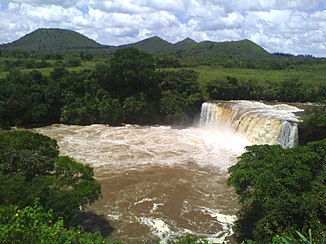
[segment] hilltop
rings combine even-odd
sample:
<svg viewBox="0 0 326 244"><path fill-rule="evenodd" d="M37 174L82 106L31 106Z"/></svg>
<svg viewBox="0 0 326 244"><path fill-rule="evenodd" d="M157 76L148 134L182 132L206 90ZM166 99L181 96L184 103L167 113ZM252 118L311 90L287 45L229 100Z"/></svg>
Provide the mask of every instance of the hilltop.
<svg viewBox="0 0 326 244"><path fill-rule="evenodd" d="M155 36L154 36L135 43L119 46L120 48L123 47L134 47L140 50L152 53L166 53L174 51L173 50L173 46L175 46L167 41L166 41L159 37Z"/></svg>
<svg viewBox="0 0 326 244"><path fill-rule="evenodd" d="M193 47L196 46L197 42L196 43L193 39L189 38L187 38L183 40L174 44L175 47L179 50L185 50Z"/></svg>
<svg viewBox="0 0 326 244"><path fill-rule="evenodd" d="M235 56L240 56L244 58L259 58L266 57L270 55L267 51L255 43L249 40L240 40L242 41L220 42L215 42L207 41L201 42L194 46L189 50L190 54L194 54L199 53L210 56L210 55L215 54L222 57Z"/></svg>
<svg viewBox="0 0 326 244"><path fill-rule="evenodd" d="M98 48L102 47L102 45L87 37L77 32L69 30L61 29L45 29L41 28L43 29L38 29L30 33L11 43L3 45L3 47L8 49L25 50L48 51L60 51L76 49L83 49Z"/></svg>

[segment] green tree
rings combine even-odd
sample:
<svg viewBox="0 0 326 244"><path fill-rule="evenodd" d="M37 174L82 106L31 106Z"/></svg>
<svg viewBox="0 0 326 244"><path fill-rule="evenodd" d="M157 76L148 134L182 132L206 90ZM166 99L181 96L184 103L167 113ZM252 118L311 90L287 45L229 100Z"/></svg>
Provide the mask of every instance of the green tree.
<svg viewBox="0 0 326 244"><path fill-rule="evenodd" d="M230 176L228 183L234 187L239 197L239 201L243 204L236 222L236 235L240 240L249 239L253 239L263 243L270 242L274 235L284 233L293 233L295 229L306 233L310 228L314 229L317 237L323 235L323 228L325 228L326 201L325 196L326 192L325 181L326 140L309 143L309 145L296 148L282 149L280 146L258 145L247 147L247 152L241 155L237 164L229 168Z"/></svg>
<svg viewBox="0 0 326 244"><path fill-rule="evenodd" d="M280 101L289 102L299 102L297 101L305 102L310 95L309 93L308 95L308 91L298 79L290 79L284 81L280 83L279 87L279 91L278 98Z"/></svg>
<svg viewBox="0 0 326 244"><path fill-rule="evenodd" d="M58 122L60 107L60 102L61 92L59 84L52 82L38 71L33 71L26 73L22 73L17 70L11 70L3 81L1 79L1 86L3 89L0 94L2 102L1 118L9 124L20 125L40 123L53 123Z"/></svg>
<svg viewBox="0 0 326 244"><path fill-rule="evenodd" d="M162 92L160 103L160 110L166 122L171 123L187 123L192 122L195 115L198 114L202 100L202 95L199 87L198 80L198 75L195 71L191 70L182 70L175 72L162 72L160 75L160 88Z"/></svg>
<svg viewBox="0 0 326 244"><path fill-rule="evenodd" d="M119 99L115 98L114 99L110 98L107 94L101 100L99 107L100 116L99 121L102 123L112 124L115 125L122 122L124 119L124 114L122 105Z"/></svg>
<svg viewBox="0 0 326 244"><path fill-rule="evenodd" d="M299 138L300 144L304 145L310 141L314 141L319 140L326 138L326 103L321 103L319 104L313 105L309 107L309 108L305 110L305 113L302 117L302 122L299 123Z"/></svg>
<svg viewBox="0 0 326 244"><path fill-rule="evenodd" d="M76 124L85 125L94 123L98 121L99 115L99 109L98 109L100 101L95 97L88 93L86 93L84 97L77 97L72 101L68 104L63 106L61 113L61 122L69 124Z"/></svg>
<svg viewBox="0 0 326 244"><path fill-rule="evenodd" d="M161 101L160 99L161 105L161 112L165 117L166 121L169 123L178 123L187 122L188 118L186 114L184 112L182 107L186 106L186 102L184 98L177 92L176 91L166 90L168 91L163 91Z"/></svg>
<svg viewBox="0 0 326 244"><path fill-rule="evenodd" d="M123 49L119 49L114 53L109 69L109 79L105 87L114 97L118 97L123 99L139 93L143 92L147 93L149 89L153 89L151 88L157 86L153 80L154 70L154 61L151 55L140 51L134 48L127 48Z"/></svg>
<svg viewBox="0 0 326 244"><path fill-rule="evenodd" d="M68 157L59 157L56 142L48 137L36 133L25 131L13 131L13 132L0 133L0 205L9 205L14 204L23 207L32 204L35 198L39 198L44 207L48 209L53 209L55 216L62 216L69 224L77 214L80 206L84 206L93 202L100 196L100 184L95 181L93 171L89 166L83 165Z"/></svg>
<svg viewBox="0 0 326 244"><path fill-rule="evenodd" d="M219 100L223 100L238 99L239 93L238 95L239 90L238 88L239 86L238 81L236 78L228 76L225 80L218 80L213 83L208 83L206 89L211 99Z"/></svg>
<svg viewBox="0 0 326 244"><path fill-rule="evenodd" d="M65 65L68 67L76 67L81 66L81 59L77 57L70 57L65 60Z"/></svg>
<svg viewBox="0 0 326 244"><path fill-rule="evenodd" d="M138 122L143 116L142 112L145 108L146 106L146 102L143 95L141 94L138 96L131 96L126 98L123 102L123 112L125 116L125 122L130 123L134 122Z"/></svg>
<svg viewBox="0 0 326 244"><path fill-rule="evenodd" d="M50 159L54 159L54 158L58 157L59 153L57 142L55 140L43 135L36 133L28 131L22 130L4 132L0 133L0 146L5 149L18 150L16 151L22 150L26 150L34 152L36 154L42 155Z"/></svg>

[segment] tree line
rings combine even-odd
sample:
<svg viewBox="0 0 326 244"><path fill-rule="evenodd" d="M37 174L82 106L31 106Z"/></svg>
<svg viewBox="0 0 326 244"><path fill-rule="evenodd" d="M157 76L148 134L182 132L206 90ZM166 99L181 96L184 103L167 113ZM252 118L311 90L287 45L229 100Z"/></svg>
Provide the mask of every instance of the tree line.
<svg viewBox="0 0 326 244"><path fill-rule="evenodd" d="M62 65L57 65L48 77L35 70L25 73L15 69L11 70L5 78L0 80L0 119L2 126L9 125L20 125L56 123L80 124L105 123L115 125L121 123L189 123L199 111L202 97L198 82L198 74L190 70L182 70L174 72L160 71L155 70L153 56L133 48L129 48L116 51L110 63L100 63L93 69L77 71L69 71Z"/></svg>
<svg viewBox="0 0 326 244"><path fill-rule="evenodd" d="M217 100L243 99L252 100L270 100L268 101L276 100L282 102L312 102L321 101L326 99L326 84L321 84L317 87L305 85L297 79L291 79L285 80L279 83L267 81L265 82L258 82L254 80L243 80L228 76L224 79L215 80L215 81L207 84L206 89L210 99Z"/></svg>

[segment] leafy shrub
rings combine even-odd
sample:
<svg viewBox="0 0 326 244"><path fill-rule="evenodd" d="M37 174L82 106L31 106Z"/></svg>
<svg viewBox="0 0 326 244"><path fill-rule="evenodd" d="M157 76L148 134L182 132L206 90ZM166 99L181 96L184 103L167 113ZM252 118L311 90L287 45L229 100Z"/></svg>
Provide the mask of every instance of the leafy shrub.
<svg viewBox="0 0 326 244"><path fill-rule="evenodd" d="M93 169L89 166L80 164L70 157L62 156L58 156L58 150L56 141L39 134L27 131L8 131L0 134L0 205L10 205L14 204L20 207L24 207L32 204L35 198L39 198L41 202L46 209L54 209L54 216L63 216L66 222L70 223L77 214L79 210L79 206L84 206L93 202L100 196L100 184L94 178Z"/></svg>
<svg viewBox="0 0 326 244"><path fill-rule="evenodd" d="M53 215L52 209L47 211L40 205L39 201L35 201L34 206L28 206L20 210L17 206L0 206L0 237L1 243L111 243L103 239L99 233L94 234L85 232L82 228L65 228L63 220L61 219L56 220Z"/></svg>
<svg viewBox="0 0 326 244"><path fill-rule="evenodd" d="M296 230L306 232L313 227L317 239L324 234L326 210L326 201L325 197L326 191L325 183L326 177L325 167L326 153L326 140L309 143L305 146L296 148L282 149L280 146L258 145L247 147L247 152L241 155L237 164L233 166L229 169L230 175L228 183L235 188L236 192L239 196L239 200L243 205L240 211L236 225L235 231L236 235L239 240L252 239L265 243L271 241L272 237L278 234L283 234L292 233Z"/></svg>

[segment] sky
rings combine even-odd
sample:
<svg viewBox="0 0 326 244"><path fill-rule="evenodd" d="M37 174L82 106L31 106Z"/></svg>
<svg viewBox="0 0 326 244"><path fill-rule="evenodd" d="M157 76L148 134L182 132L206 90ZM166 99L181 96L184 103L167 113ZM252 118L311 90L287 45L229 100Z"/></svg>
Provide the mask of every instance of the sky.
<svg viewBox="0 0 326 244"><path fill-rule="evenodd" d="M154 36L158 36L170 42L175 43L189 37L198 42L206 40L215 41L232 41L248 39L258 44L271 53L278 52L296 54L309 54L319 57L326 57L326 0L113 0L109 1L83 0L0 0L0 43L9 43L39 28L60 28L74 30L102 44L111 45L119 45L136 42Z"/></svg>

